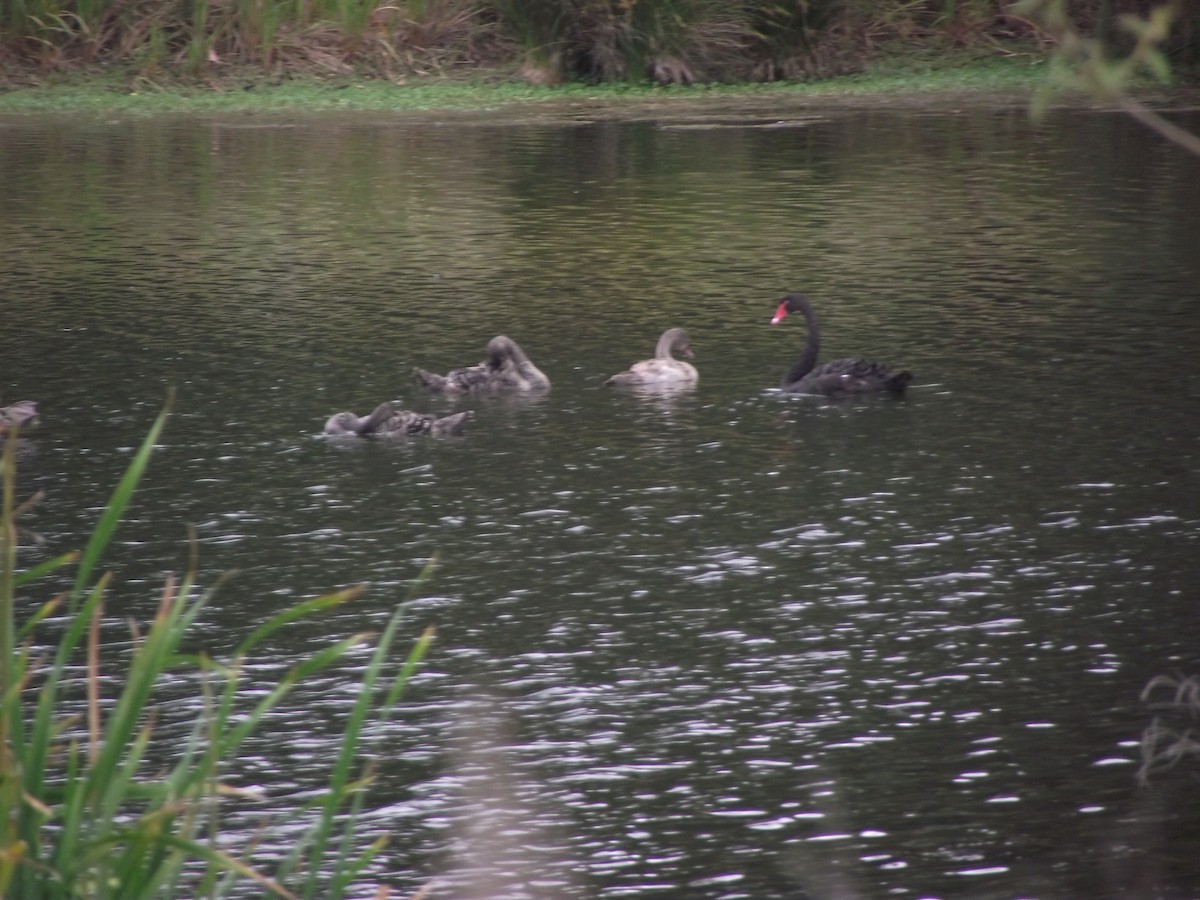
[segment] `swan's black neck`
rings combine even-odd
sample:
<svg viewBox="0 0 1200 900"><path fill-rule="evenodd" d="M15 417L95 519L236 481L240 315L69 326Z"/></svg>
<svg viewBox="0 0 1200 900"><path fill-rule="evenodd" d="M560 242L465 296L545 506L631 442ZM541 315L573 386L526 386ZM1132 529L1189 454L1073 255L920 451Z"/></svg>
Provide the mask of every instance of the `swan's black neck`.
<svg viewBox="0 0 1200 900"><path fill-rule="evenodd" d="M782 385L785 387L798 381L814 369L819 356L820 340L819 328L815 314L807 298L799 294L789 294L782 301L788 312L801 312L807 322L807 340L804 348L795 364L787 371L782 380Z"/></svg>

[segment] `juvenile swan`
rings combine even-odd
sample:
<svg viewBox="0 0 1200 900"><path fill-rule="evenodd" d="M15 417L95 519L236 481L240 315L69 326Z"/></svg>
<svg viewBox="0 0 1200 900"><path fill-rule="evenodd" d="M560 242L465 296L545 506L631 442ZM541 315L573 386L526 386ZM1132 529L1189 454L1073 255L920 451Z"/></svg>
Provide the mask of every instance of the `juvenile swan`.
<svg viewBox="0 0 1200 900"><path fill-rule="evenodd" d="M631 386L684 386L696 384L699 373L692 364L672 358L672 352L677 351L689 358L694 357L687 335L683 328L671 328L663 333L658 340L654 357L634 363L629 369L611 377L606 381L606 385Z"/></svg>
<svg viewBox="0 0 1200 900"><path fill-rule="evenodd" d="M511 338L501 335L494 338L487 344L487 359L475 366L453 370L443 376L414 366L414 373L418 382L431 391L448 394L481 393L512 391L526 392L544 390L550 387L550 381L530 360L521 348Z"/></svg>
<svg viewBox="0 0 1200 900"><path fill-rule="evenodd" d="M885 365L859 358L843 358L816 366L820 347L820 334L815 314L808 299L803 294L791 293L782 297L771 324L778 324L790 313L799 311L805 317L808 328L807 341L798 360L784 375L781 381L782 390L788 392L835 396L886 391L896 395L902 395L913 376L907 371L894 372Z"/></svg>
<svg viewBox="0 0 1200 900"><path fill-rule="evenodd" d="M340 412L329 418L324 427L324 433L330 435L346 435L396 437L408 437L424 435L442 436L461 433L467 421L474 416L470 410L442 418L398 408L391 402L384 402L378 406L367 416L361 418L352 412Z"/></svg>

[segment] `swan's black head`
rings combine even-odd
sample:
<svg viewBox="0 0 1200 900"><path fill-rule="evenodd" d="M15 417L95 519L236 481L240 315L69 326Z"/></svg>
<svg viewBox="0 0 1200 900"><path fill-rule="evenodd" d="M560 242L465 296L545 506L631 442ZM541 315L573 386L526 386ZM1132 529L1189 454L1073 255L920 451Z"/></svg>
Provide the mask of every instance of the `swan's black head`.
<svg viewBox="0 0 1200 900"><path fill-rule="evenodd" d="M810 306L805 295L798 293L790 293L781 298L780 302L775 314L771 321L771 324L778 324L783 321L789 313L801 311Z"/></svg>

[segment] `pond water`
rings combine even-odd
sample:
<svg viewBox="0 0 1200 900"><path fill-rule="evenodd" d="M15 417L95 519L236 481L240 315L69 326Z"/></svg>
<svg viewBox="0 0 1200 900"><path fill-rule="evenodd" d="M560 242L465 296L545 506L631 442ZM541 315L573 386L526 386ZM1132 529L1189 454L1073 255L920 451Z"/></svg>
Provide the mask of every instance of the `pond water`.
<svg viewBox="0 0 1200 900"><path fill-rule="evenodd" d="M1195 896L1200 884L1197 760L1140 787L1140 740L1154 713L1138 695L1154 676L1197 673L1200 422L1200 180L1197 162L1114 113L1063 109L1034 124L1021 103L839 109L765 102L740 108L666 107L615 117L584 107L524 121L502 116L5 120L1 125L0 403L38 399L43 422L20 439L20 489L46 496L29 518L22 565L80 545L171 387L176 407L112 558L111 640L127 641L127 618L149 618L165 574L186 568L190 526L199 541L202 584L237 569L210 606L195 640L219 655L275 611L333 588L367 582L365 597L267 647L252 671L265 687L291 662L336 637L375 626L410 598L405 643L433 624L438 638L395 720L372 737L381 767L370 823L393 838L370 878L406 897L435 879L434 898L648 897L733 898ZM284 801L322 783L361 658L304 686L230 776ZM913 371L908 399L825 400L776 390L805 337L799 316L768 325L780 294L807 291L823 323L823 358L866 355ZM499 333L516 338L554 383L544 397L447 400L422 395L410 371L472 364ZM420 411L475 411L462 437L406 442L322 440L324 418L342 408L364 413L386 398ZM602 386L676 324L688 329L701 379L691 393L647 397ZM232 826L253 833L270 810L230 808ZM437 569L411 598L417 572L436 554ZM289 840L280 827L265 835L263 853Z"/></svg>

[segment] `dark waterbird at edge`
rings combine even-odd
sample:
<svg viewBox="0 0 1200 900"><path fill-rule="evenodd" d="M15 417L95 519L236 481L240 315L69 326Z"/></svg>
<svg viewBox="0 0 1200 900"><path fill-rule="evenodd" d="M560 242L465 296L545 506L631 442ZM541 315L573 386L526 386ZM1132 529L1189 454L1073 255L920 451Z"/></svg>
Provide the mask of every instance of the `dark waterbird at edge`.
<svg viewBox="0 0 1200 900"><path fill-rule="evenodd" d="M898 396L903 395L912 377L911 373L904 371L895 372L883 364L859 358L845 358L817 365L820 347L820 332L816 317L809 300L803 294L790 293L782 297L771 324L779 324L789 313L800 312L805 318L808 330L807 341L796 363L786 372L781 381L781 389L786 392L836 396L885 392Z"/></svg>

